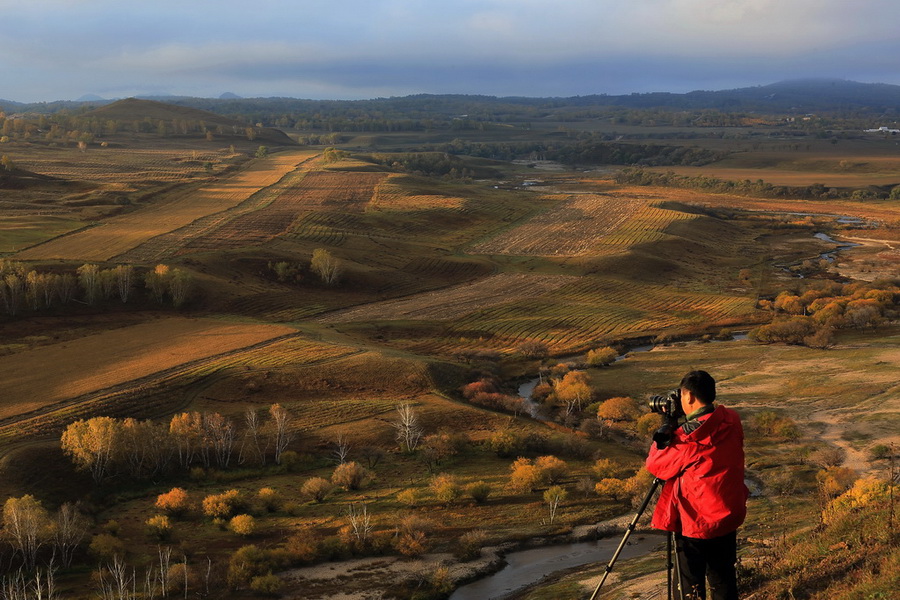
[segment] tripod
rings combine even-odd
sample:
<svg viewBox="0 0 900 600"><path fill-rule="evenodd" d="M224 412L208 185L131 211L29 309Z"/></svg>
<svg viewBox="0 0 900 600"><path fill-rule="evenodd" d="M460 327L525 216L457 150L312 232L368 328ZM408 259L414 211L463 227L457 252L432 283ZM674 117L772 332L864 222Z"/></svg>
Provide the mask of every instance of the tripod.
<svg viewBox="0 0 900 600"><path fill-rule="evenodd" d="M635 529L639 520L649 504L658 488L665 481L655 478L634 517L627 527L624 536L609 562L601 579L589 600L595 600L602 586L611 572L621 552L624 548L630 536ZM653 438L660 449L666 447L670 441L672 432L677 425L677 420L667 416L666 424L655 433ZM668 600L673 600L673 593L672 574L673 564L672 560L674 543L674 533L669 533L667 541L667 582ZM680 591L680 565L675 564L676 570L679 575L678 586ZM674 552L676 564L678 561L677 547Z"/></svg>

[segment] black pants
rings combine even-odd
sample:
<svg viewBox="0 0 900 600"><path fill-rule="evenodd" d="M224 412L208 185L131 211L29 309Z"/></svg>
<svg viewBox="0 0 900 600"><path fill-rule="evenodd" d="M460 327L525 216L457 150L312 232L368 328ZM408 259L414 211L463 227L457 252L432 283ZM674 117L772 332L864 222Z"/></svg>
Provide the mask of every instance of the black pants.
<svg viewBox="0 0 900 600"><path fill-rule="evenodd" d="M682 600L707 600L706 580L708 579L711 600L738 600L736 574L736 531L719 537L710 539L690 538L675 534L680 572L681 587L683 594Z"/></svg>

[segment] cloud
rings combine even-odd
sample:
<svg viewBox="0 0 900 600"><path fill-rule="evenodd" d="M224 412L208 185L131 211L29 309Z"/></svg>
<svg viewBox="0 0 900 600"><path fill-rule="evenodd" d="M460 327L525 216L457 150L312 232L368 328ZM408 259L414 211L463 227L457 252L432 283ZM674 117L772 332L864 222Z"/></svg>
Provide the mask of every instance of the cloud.
<svg viewBox="0 0 900 600"><path fill-rule="evenodd" d="M900 69L893 57L900 51L894 25L900 18L900 2L889 0L645 0L344 0L340 2L283 0L192 2L169 0L139 3L116 0L39 0L20 2L0 1L8 28L0 39L2 95L21 99L56 88L75 96L100 89L168 88L174 93L200 93L218 86L240 93L309 93L350 95L448 91L544 95L549 89L557 94L675 89L716 88L739 82L764 83L790 75L815 74L853 78L856 72L900 83Z"/></svg>

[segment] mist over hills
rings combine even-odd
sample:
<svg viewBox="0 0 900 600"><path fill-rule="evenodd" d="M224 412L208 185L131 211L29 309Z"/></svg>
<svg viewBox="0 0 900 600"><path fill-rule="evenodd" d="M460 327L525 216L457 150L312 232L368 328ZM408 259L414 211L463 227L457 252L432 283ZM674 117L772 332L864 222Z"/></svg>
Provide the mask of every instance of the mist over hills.
<svg viewBox="0 0 900 600"><path fill-rule="evenodd" d="M503 97L476 95L440 95L426 94L365 100L317 100L290 98L242 98L228 91L217 98L201 98L178 96L138 96L140 98L204 110L222 115L278 110L301 111L340 106L365 110L388 109L395 111L408 110L421 116L428 114L455 115L479 108L499 105L541 108L586 107L592 106L643 109L699 110L703 109L740 112L804 114L812 112L829 113L853 113L877 116L890 116L900 113L900 85L829 79L802 79L778 82L768 85L716 91L699 90L686 93L657 92L622 95L603 94L563 98ZM25 112L50 113L65 109L74 112L84 111L115 102L87 94L77 101L23 103L0 99L0 109L8 113Z"/></svg>

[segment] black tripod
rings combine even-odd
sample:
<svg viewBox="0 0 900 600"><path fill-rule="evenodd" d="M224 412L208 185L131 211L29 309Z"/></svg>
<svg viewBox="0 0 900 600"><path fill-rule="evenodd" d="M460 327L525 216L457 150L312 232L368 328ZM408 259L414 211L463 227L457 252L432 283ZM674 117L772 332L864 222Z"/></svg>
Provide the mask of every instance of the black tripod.
<svg viewBox="0 0 900 600"><path fill-rule="evenodd" d="M595 600L602 586L611 572L621 552L625 547L630 536L635 529L639 520L649 504L658 488L665 481L655 478L634 517L627 527L623 538L608 564L602 577L589 600ZM673 431L678 425L677 418L667 417L665 425L654 434L653 439L659 449L667 447ZM674 533L669 533L667 541L667 582L668 600L673 600L673 580L672 576L673 564L672 560L674 543ZM680 592L680 565L675 564L676 571L679 575L678 580L678 586ZM676 564L678 560L677 547L674 553Z"/></svg>

